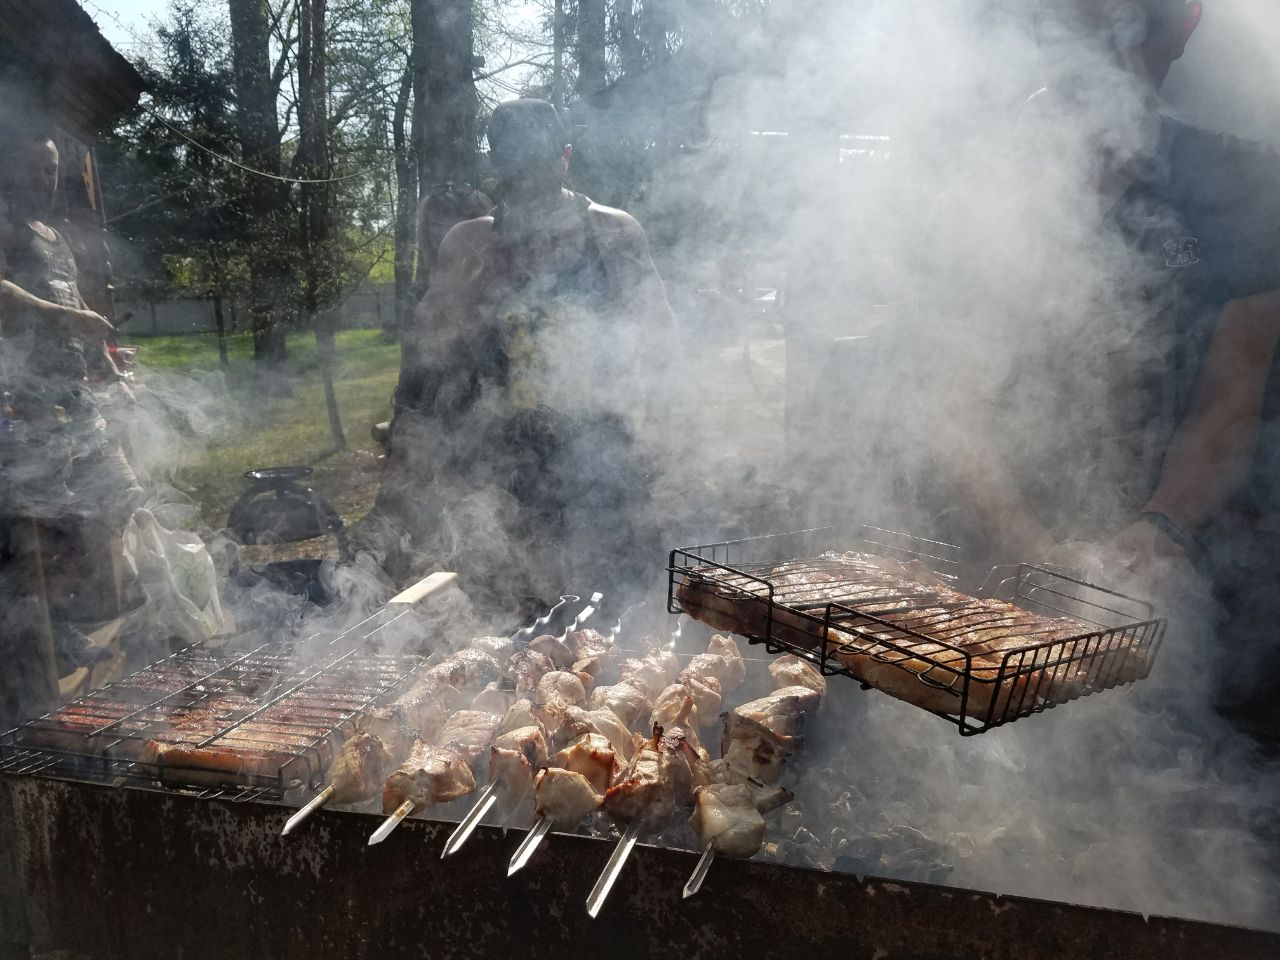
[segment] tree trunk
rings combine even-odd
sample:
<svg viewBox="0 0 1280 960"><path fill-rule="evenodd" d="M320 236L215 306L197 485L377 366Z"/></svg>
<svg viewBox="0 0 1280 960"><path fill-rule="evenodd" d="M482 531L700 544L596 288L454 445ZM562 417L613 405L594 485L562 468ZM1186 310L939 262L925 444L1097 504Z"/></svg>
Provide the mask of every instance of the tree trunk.
<svg viewBox="0 0 1280 960"><path fill-rule="evenodd" d="M640 35L640 26L637 9L640 0L615 0L615 13L620 70L623 77L637 74L643 67L645 60L644 44Z"/></svg>
<svg viewBox="0 0 1280 960"><path fill-rule="evenodd" d="M590 97L604 88L607 77L606 52L607 20L607 0L578 0L577 53L578 74L576 92L580 98Z"/></svg>
<svg viewBox="0 0 1280 960"><path fill-rule="evenodd" d="M228 0L238 137L244 162L258 170L277 175L281 172L281 138L277 108L277 91L271 76L270 33L265 0ZM280 256L279 213L285 206L285 184L266 177L249 175L247 183L251 247L247 311L260 375L271 369L262 379L265 386L285 388L283 365L285 357L284 336L279 309L285 272Z"/></svg>
<svg viewBox="0 0 1280 960"><path fill-rule="evenodd" d="M218 345L220 366L225 371L228 367L229 363L223 300L221 293L215 293L213 299L213 306Z"/></svg>
<svg viewBox="0 0 1280 960"><path fill-rule="evenodd" d="M553 37L553 67L551 93L552 104L559 110L564 108L564 59L566 39L565 34L565 13L564 8L565 0L555 0L552 25Z"/></svg>
<svg viewBox="0 0 1280 960"><path fill-rule="evenodd" d="M418 148L420 186L425 194L436 184L447 182L474 183L478 170L477 135L477 99L474 81L473 0L412 0L410 9L413 40L412 62L414 77L414 121L421 139Z"/></svg>
<svg viewBox="0 0 1280 960"><path fill-rule="evenodd" d="M414 229L417 205L417 185L413 159L409 152L408 116L413 74L412 69L405 69L395 103L392 125L392 131L395 161L396 198L394 232L394 264L395 308L393 322L393 333L402 343L410 325L415 305L412 293L415 254Z"/></svg>
<svg viewBox="0 0 1280 960"><path fill-rule="evenodd" d="M298 90L299 168L302 172L300 226L303 261L303 310L313 329L334 449L341 450L346 447L333 381L336 341L334 312L325 306L336 298L338 279L332 267L332 212L333 188L330 169L326 64L326 0L299 0Z"/></svg>

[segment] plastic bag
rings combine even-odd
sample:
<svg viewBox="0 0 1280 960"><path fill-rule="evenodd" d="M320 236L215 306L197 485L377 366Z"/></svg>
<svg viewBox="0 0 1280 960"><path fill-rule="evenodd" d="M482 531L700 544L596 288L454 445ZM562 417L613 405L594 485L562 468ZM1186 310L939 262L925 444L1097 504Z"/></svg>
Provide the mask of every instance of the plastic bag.
<svg viewBox="0 0 1280 960"><path fill-rule="evenodd" d="M134 512L123 533L122 556L127 573L134 578L148 600L143 614L154 633L194 643L225 631L227 624L220 601L218 580L213 559L203 541L193 533L165 529L148 509L140 509Z"/></svg>

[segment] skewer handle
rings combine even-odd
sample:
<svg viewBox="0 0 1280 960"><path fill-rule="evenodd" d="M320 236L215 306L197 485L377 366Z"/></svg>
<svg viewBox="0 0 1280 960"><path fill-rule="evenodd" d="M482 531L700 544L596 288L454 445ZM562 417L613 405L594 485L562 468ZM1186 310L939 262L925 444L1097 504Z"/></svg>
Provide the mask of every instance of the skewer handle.
<svg viewBox="0 0 1280 960"><path fill-rule="evenodd" d="M434 594L443 590L458 580L458 573L441 571L429 575L391 599L388 603L402 605L414 605Z"/></svg>
<svg viewBox="0 0 1280 960"><path fill-rule="evenodd" d="M714 847L710 842L704 846L701 856L683 890L683 898L687 899L698 893L704 882L715 857Z"/></svg>
<svg viewBox="0 0 1280 960"><path fill-rule="evenodd" d="M641 826L638 820L630 824L615 848L609 860L593 888L587 900L588 915L594 918L598 915L621 872L640 834Z"/></svg>
<svg viewBox="0 0 1280 960"><path fill-rule="evenodd" d="M512 876L526 865L543 840L553 827L553 821L546 817L539 817L535 823L518 846L509 863L507 877Z"/></svg>
<svg viewBox="0 0 1280 960"><path fill-rule="evenodd" d="M317 810L323 807L333 795L335 790L334 785L329 785L291 816L287 821L281 831L281 836L287 836L313 814Z"/></svg>
<svg viewBox="0 0 1280 960"><path fill-rule="evenodd" d="M370 846L380 843L412 812L414 804L412 800L406 800L390 815L386 819L371 836L368 842Z"/></svg>
<svg viewBox="0 0 1280 960"><path fill-rule="evenodd" d="M498 798L498 783L494 782L487 785L447 841L441 855L441 860L459 851L471 836L485 815L494 805Z"/></svg>

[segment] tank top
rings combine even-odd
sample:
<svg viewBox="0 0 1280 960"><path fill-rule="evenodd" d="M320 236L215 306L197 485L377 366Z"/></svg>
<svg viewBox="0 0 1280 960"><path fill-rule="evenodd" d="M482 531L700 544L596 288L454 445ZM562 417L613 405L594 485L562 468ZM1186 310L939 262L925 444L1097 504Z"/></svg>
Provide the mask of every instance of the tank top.
<svg viewBox="0 0 1280 960"><path fill-rule="evenodd" d="M60 406L72 419L98 416L83 384L87 375L86 346L81 338L61 325L52 323L33 311L19 308L11 311L6 318L4 336L4 362L7 387L14 395L15 409ZM25 225L18 228L19 241L10 258L11 281L36 297L71 308L79 308L78 271L71 248L61 234L51 228L52 240Z"/></svg>
<svg viewBox="0 0 1280 960"><path fill-rule="evenodd" d="M572 197L583 223L584 244L581 258L563 270L533 273L521 270L515 262L515 251L506 236L506 207L500 206L495 213L494 229L499 239L499 262L509 279L489 309L489 321L497 356L496 378L504 389L510 410L524 414L537 412L552 418L573 421L596 420L613 415L627 419L639 408L637 376L632 368L633 349L627 344L628 334L619 324L619 298L609 278L590 216L591 199L576 193Z"/></svg>

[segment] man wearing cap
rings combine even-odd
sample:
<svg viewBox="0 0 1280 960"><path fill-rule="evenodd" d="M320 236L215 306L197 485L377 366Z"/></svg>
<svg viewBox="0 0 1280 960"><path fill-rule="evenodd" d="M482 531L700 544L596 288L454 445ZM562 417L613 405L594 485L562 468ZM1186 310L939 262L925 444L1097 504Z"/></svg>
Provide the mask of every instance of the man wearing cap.
<svg viewBox="0 0 1280 960"><path fill-rule="evenodd" d="M647 494L653 471L640 452L646 437L663 428L661 375L674 350L672 316L642 228L630 214L598 204L562 185L573 153L556 109L544 100L518 100L498 105L487 132L501 199L493 214L460 223L446 234L414 326L421 362L411 411L397 420L393 457L401 460L383 494L398 498L424 537L421 549L436 562L467 566L495 591L545 599L559 591L628 590L662 567Z"/></svg>

